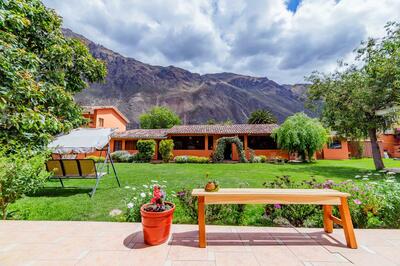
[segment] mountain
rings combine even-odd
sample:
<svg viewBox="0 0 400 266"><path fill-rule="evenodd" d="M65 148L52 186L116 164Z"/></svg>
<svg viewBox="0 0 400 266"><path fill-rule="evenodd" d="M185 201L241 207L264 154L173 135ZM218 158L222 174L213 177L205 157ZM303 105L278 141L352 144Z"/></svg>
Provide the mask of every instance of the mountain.
<svg viewBox="0 0 400 266"><path fill-rule="evenodd" d="M201 124L212 118L218 121L232 120L237 123L245 123L251 112L259 108L271 110L281 123L288 116L297 112L304 111L304 105L305 85L281 85L265 77L254 77L231 73L206 74L202 75L172 66L165 67L146 64L131 58L125 57L89 40L83 36L75 33L66 28L63 33L68 37L78 38L85 42L94 56L105 61L107 65L108 73L105 83L91 84L89 88L75 96L77 103L84 105L114 105L126 115L131 121L130 127L136 127L138 123L138 116L142 113L147 111L154 105L167 105L177 113L185 124Z"/></svg>

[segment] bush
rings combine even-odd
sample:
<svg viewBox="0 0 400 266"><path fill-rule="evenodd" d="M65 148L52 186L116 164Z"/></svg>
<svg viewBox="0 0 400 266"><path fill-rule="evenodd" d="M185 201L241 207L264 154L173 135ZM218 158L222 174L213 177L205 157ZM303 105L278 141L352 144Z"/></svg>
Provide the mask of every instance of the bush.
<svg viewBox="0 0 400 266"><path fill-rule="evenodd" d="M224 224L237 225L242 223L245 209L245 205L239 204L230 204L226 205L206 205L206 222L214 224ZM198 218L197 205L197 199L191 195L191 189L184 189L177 193L177 197L185 214L189 217L192 222L196 223Z"/></svg>
<svg viewBox="0 0 400 266"><path fill-rule="evenodd" d="M155 150L156 142L153 140L140 140L137 142L137 146L138 152L135 156L134 159L135 161L150 162L154 156L155 154Z"/></svg>
<svg viewBox="0 0 400 266"><path fill-rule="evenodd" d="M105 157L103 157L91 155L92 156L88 156L84 159L91 159L95 161L95 163L101 163L105 161Z"/></svg>
<svg viewBox="0 0 400 266"><path fill-rule="evenodd" d="M133 154L132 156L128 151L116 151L112 153L111 152L111 157L114 162L132 162L134 158Z"/></svg>
<svg viewBox="0 0 400 266"><path fill-rule="evenodd" d="M159 146L159 150L161 155L164 162L167 163L173 158L173 153L172 153L174 146L173 140L171 139L166 139L168 140L164 140L160 141Z"/></svg>
<svg viewBox="0 0 400 266"><path fill-rule="evenodd" d="M2 211L2 218L7 219L7 207L25 194L34 192L43 185L45 181L50 175L45 169L44 165L46 158L46 154L38 154L22 156L20 154L26 154L26 151L13 155L5 155L0 151L0 207Z"/></svg>
<svg viewBox="0 0 400 266"><path fill-rule="evenodd" d="M267 161L267 157L263 155L259 155L261 156L257 156L260 158L260 162L263 163L265 163Z"/></svg>
<svg viewBox="0 0 400 266"><path fill-rule="evenodd" d="M176 156L174 159L175 163L209 163L209 159L208 157L190 156Z"/></svg>

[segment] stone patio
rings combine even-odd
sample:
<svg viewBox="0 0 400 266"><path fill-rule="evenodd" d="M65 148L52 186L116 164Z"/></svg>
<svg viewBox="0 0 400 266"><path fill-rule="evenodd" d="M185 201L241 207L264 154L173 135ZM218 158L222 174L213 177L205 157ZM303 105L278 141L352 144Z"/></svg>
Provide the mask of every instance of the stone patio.
<svg viewBox="0 0 400 266"><path fill-rule="evenodd" d="M171 238L168 243L158 246L150 247L143 244L143 238L140 224L126 223L84 222L42 222L20 221L1 221L0 226L0 265L137 265L200 265L204 266L213 265L344 265L400 265L400 230L355 230L359 246L357 250L348 249L345 245L342 229L335 229L333 234L328 235L324 233L322 229L267 227L207 226L208 247L204 249L197 248L197 225L173 225Z"/></svg>

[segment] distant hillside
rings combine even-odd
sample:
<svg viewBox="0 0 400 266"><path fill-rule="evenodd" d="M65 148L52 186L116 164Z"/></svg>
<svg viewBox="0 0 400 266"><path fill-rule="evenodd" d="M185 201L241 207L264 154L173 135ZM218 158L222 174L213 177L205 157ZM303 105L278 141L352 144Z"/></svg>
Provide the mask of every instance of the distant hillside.
<svg viewBox="0 0 400 266"><path fill-rule="evenodd" d="M83 105L115 105L133 122L131 127L137 126L138 116L155 105L167 105L179 114L185 124L199 124L211 119L222 121L230 119L238 123L246 122L249 114L256 109L262 108L271 110L277 117L280 122L290 115L296 112L304 111L304 99L305 85L280 85L265 77L254 77L230 73L222 73L202 75L172 66L165 67L146 64L131 58L127 58L100 45L96 44L82 36L75 33L65 28L64 34L69 37L74 37L83 40L89 47L91 52L95 57L103 60L107 63L108 73L105 84L92 84L90 88L75 96L77 102Z"/></svg>

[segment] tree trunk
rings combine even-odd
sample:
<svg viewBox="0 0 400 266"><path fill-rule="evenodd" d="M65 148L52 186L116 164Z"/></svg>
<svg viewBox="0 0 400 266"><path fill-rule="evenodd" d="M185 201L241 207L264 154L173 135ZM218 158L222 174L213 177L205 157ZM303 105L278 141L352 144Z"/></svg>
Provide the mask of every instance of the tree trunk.
<svg viewBox="0 0 400 266"><path fill-rule="evenodd" d="M374 162L376 170L380 170L384 169L384 164L382 159L380 150L377 138L377 130L374 128L368 130L368 134L371 142L372 155Z"/></svg>

